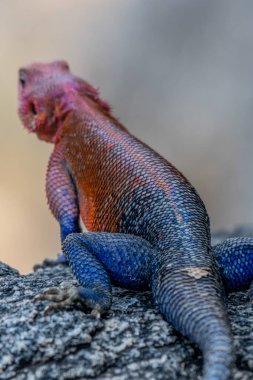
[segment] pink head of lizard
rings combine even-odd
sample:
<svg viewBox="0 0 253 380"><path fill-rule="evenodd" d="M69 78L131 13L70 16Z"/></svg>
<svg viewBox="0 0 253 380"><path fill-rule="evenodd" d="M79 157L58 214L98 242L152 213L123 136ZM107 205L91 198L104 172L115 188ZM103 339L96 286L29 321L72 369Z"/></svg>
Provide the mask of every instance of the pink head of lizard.
<svg viewBox="0 0 253 380"><path fill-rule="evenodd" d="M108 104L99 98L98 91L85 81L73 75L70 71L68 65L65 61L56 61L47 64L39 63L35 63L19 69L19 115L26 129L30 132L35 132L40 139L49 142L56 142L57 134L63 118L68 111L68 101L69 95L74 91L83 96L87 96L100 105L105 111L109 111L110 108Z"/></svg>

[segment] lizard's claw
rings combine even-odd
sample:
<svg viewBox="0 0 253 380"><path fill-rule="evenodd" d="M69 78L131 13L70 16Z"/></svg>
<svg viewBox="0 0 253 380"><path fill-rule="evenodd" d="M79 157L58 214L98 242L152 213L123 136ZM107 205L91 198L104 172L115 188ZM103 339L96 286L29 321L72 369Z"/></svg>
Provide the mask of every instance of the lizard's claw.
<svg viewBox="0 0 253 380"><path fill-rule="evenodd" d="M47 316L47 314L52 311L63 307L77 303L81 303L83 305L87 306L86 300L80 294L79 288L75 286L70 286L64 282L57 289L56 287L48 288L42 293L39 294L34 297L34 302L41 301L52 301L44 310L44 312ZM100 319L101 314L100 310L95 306L90 313Z"/></svg>

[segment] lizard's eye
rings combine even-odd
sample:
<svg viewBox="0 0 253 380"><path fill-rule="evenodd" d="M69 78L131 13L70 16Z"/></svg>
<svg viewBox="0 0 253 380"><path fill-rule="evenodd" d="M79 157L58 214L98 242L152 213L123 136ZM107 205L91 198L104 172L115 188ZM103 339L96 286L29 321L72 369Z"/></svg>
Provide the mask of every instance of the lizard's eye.
<svg viewBox="0 0 253 380"><path fill-rule="evenodd" d="M24 69L20 69L19 74L19 82L24 89L25 86L27 81L27 77L26 73Z"/></svg>
<svg viewBox="0 0 253 380"><path fill-rule="evenodd" d="M21 87L24 87L26 83L26 80L24 78L20 78L20 80L19 80L21 85L23 86Z"/></svg>
<svg viewBox="0 0 253 380"><path fill-rule="evenodd" d="M35 103L33 102L31 102L30 105L30 109L33 114L33 115L37 115L38 113L38 111Z"/></svg>

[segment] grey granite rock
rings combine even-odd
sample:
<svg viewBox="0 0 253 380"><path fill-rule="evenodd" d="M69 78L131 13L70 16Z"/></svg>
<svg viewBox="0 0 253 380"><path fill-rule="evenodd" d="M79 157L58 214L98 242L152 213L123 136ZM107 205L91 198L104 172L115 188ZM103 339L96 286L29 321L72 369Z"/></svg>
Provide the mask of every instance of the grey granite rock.
<svg viewBox="0 0 253 380"><path fill-rule="evenodd" d="M139 293L117 288L113 288L113 305L107 316L100 320L86 313L79 304L54 311L47 315L43 313L46 302L32 303L34 296L48 287L56 286L66 281L75 282L69 269L61 265L53 268L41 269L34 273L24 276L1 262L0 267L0 291L1 295L0 312L0 380L14 379L19 380L82 379L115 380L148 379L153 380L181 380L192 379L196 380L201 378L202 358L198 348L180 335L163 319L153 302L149 292ZM229 315L232 325L236 357L236 367L233 371L233 380L253 380L253 305L249 302L246 291L229 295L227 303ZM217 234L214 240L216 242L225 237L226 233Z"/></svg>

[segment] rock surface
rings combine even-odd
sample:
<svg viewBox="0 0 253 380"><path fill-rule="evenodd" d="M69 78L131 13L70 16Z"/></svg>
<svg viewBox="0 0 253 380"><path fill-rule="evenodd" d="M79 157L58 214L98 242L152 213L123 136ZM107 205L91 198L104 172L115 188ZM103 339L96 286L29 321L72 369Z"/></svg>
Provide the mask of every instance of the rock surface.
<svg viewBox="0 0 253 380"><path fill-rule="evenodd" d="M54 311L45 316L43 312L46 302L32 303L34 296L48 287L55 286L67 281L74 282L70 270L62 265L52 268L41 269L34 273L24 276L1 262L0 267L0 291L1 295L0 312L0 380L14 379L19 380L82 379L115 380L148 379L153 380L179 380L201 379L202 357L198 348L174 330L171 325L164 321L153 302L149 292L139 293L117 288L113 288L113 302L111 310L106 317L100 320L84 312L80 305L70 306ZM244 380L253 379L253 306L247 297L247 291L229 295L227 304L233 332L236 357L236 366L233 371L233 379ZM215 243L224 237L225 233L216 234ZM241 229L236 235L245 235L245 229ZM247 233L252 236L252 230L247 229Z"/></svg>

